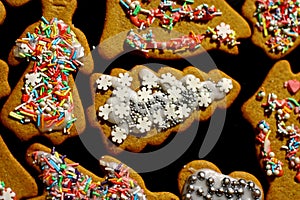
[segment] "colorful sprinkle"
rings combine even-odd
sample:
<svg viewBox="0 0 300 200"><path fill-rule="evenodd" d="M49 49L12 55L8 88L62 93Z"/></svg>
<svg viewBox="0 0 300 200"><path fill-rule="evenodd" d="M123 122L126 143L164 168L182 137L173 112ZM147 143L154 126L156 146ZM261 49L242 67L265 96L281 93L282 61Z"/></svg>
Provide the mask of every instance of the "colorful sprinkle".
<svg viewBox="0 0 300 200"><path fill-rule="evenodd" d="M178 5L176 1L162 0L158 8L149 10L142 8L142 4L140 1L126 0L119 0L120 4L125 10L132 24L141 30L150 27L157 18L159 20L161 27L170 30L180 21L201 22L210 20L216 16L222 15L221 10L216 9L214 5L210 6L204 3L199 5L195 8L190 7L195 1L184 1L182 5ZM167 41L156 41L151 29L145 34L140 35L133 30L129 32L125 41L130 47L146 52L156 49L161 50L171 50L175 53L181 52L189 50L192 51L199 48L202 42L205 38L210 38L214 42L221 44L228 45L228 47L232 47L240 43L235 40L235 31L232 30L228 24L222 22L214 28L208 27L205 33L197 34L191 31L189 34L177 38L173 38ZM142 20L140 15L144 15Z"/></svg>
<svg viewBox="0 0 300 200"><path fill-rule="evenodd" d="M104 167L107 174L102 182L95 182L91 177L80 172L77 168L80 165L77 163L69 164L65 162L66 156L62 156L57 153L53 147L51 154L43 151L34 151L31 155L34 160L34 164L38 164L42 171L41 178L42 179L49 198L56 200L65 199L84 199L111 200L120 199L145 200L147 199L142 188L138 185L137 181L131 178L130 175L129 168L121 163L119 164L111 162L106 162L100 159L100 164Z"/></svg>
<svg viewBox="0 0 300 200"><path fill-rule="evenodd" d="M299 20L300 2L297 0L256 0L256 7L257 5L256 11L254 15L257 19L256 25L259 31L263 32L263 36L268 38L265 44L269 47L271 52L276 53L280 52L283 54L287 52L294 44L295 41L298 37L300 32L299 27Z"/></svg>
<svg viewBox="0 0 300 200"><path fill-rule="evenodd" d="M141 29L147 28L153 24L156 19L158 19L162 27L167 29L172 30L176 23L184 20L197 22L202 21L207 21L217 16L219 16L223 13L219 11L221 10L216 9L214 5L210 6L206 4L201 4L197 6L197 7L193 9L190 4L195 3L192 1L185 1L180 7L175 1L165 0L161 0L160 5L156 8L149 10L142 8L142 2L135 0L119 0L120 4L125 10L132 24ZM166 14L170 11L170 15ZM142 17L139 15L146 15ZM144 17L145 19L141 19Z"/></svg>
<svg viewBox="0 0 300 200"><path fill-rule="evenodd" d="M24 85L22 89L22 103L16 107L14 111L11 111L9 115L23 123L34 122L41 132L49 132L57 130L63 130L64 134L69 134L68 128L73 124L76 119L73 114L74 104L72 97L72 92L68 82L70 74L75 73L81 65L79 59L84 56L84 50L78 41L73 31L70 31L70 26L54 17L50 22L42 16L40 25L36 27L34 33L27 33L27 38L18 39L16 42L17 47L14 53L15 57L25 58L29 61L32 61L32 68L25 76L24 81Z"/></svg>
<svg viewBox="0 0 300 200"><path fill-rule="evenodd" d="M282 167L283 163L275 157L275 153L271 149L271 141L269 140L269 136L276 131L276 136L280 138L286 138L286 144L280 148L285 151L285 158L289 164L289 168L296 171L295 181L300 183L300 158L296 155L299 150L300 138L300 129L296 125L292 124L287 124L293 113L299 115L299 107L300 105L298 101L291 97L286 98L282 99L278 99L277 95L273 93L269 93L267 97L267 103L262 103L262 107L264 110L265 115L270 116L274 111L275 113L277 131L272 130L266 120L261 120L257 126L258 134L256 137L257 141L261 144L261 158L264 162L266 174L269 176L282 176L284 172ZM293 89L291 89L291 85L297 81L295 80L289 80L284 83L284 87L286 87L288 91L294 94L296 91ZM261 101L263 97L259 99Z"/></svg>

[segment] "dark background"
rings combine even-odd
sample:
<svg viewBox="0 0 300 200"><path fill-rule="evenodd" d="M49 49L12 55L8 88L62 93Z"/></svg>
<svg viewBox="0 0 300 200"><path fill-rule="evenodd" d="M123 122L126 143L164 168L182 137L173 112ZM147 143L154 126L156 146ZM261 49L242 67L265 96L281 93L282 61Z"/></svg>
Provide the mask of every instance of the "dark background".
<svg viewBox="0 0 300 200"><path fill-rule="evenodd" d="M266 56L262 50L252 44L250 38L242 40L239 46L240 55L231 55L218 51L210 51L209 54L218 68L239 82L241 86L241 92L235 101L227 111L225 124L220 138L213 149L204 159L212 162L217 165L224 174L228 174L233 171L246 171L256 176L261 181L266 194L268 187L264 174L260 168L255 154L254 143L255 135L249 123L242 117L241 108L244 102L254 94L261 84L269 70L277 60L272 60ZM9 52L15 41L25 29L26 27L39 20L42 14L40 0L32 0L27 4L18 8L11 7L3 2L7 10L7 16L4 24L0 26L0 59L6 61ZM199 159L198 153L202 143L204 134L197 134L196 138L186 152L177 160L166 167L156 171L140 174L149 190L154 191L168 191L180 196L177 186L177 175L181 168L190 161ZM91 48L98 45L102 32L105 15L105 1L93 0L78 0L78 7L73 17L73 24L82 31L86 36ZM63 144L56 147L57 151L62 154L66 154L69 158L98 175L102 177L103 173L99 166L98 161L85 147L79 137L67 139ZM35 142L39 142L49 147L53 147L51 143L43 137L37 137L30 141L22 142L13 134L2 125L0 126L1 135L9 148L18 161L24 165L24 167L36 177L36 173L25 162L25 152L28 146ZM108 67L106 71L114 67L118 67L129 69L136 64L142 64L152 62L167 65L181 69L190 64L186 60L172 61L162 61L148 60L142 57L134 56L128 54L121 57L116 60ZM26 61L19 66L10 68L9 83L13 89L27 66ZM107 153L103 147L97 129L91 132L89 127L88 131L84 132L83 136L94 137L99 139L99 144L94 147L99 149L97 157ZM299 48L283 58L290 62L294 73L298 72L297 67L298 66L297 53L299 56ZM95 60L95 72L103 72L103 66L108 65L105 61L98 57L97 53L93 53ZM241 7L245 0L226 0L237 12L241 13ZM78 86L79 92L83 91L87 92L88 82L87 78L86 83ZM210 121L199 123L199 130L205 130ZM85 94L82 98L87 106L92 102ZM5 98L0 100L1 108L7 98ZM146 151L156 150L147 147ZM36 178L37 182L42 186L41 181Z"/></svg>

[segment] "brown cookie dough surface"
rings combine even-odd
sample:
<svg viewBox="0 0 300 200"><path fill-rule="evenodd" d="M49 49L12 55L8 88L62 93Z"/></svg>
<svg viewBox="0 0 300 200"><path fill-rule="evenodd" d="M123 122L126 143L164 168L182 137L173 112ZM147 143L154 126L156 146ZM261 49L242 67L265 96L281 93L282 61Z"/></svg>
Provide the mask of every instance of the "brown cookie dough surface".
<svg viewBox="0 0 300 200"><path fill-rule="evenodd" d="M188 35L192 30L196 35L199 34L205 33L208 27L214 28L222 22L224 22L230 25L231 29L235 30L237 40L250 37L251 31L247 22L232 8L228 5L226 1L220 0L195 0L191 7L194 8L199 5L205 3L209 6L213 5L222 12L222 16L217 16L206 22L198 22L200 23L190 22L185 20L177 22L173 29L170 31L163 29L159 24L158 18L148 29L153 29L153 33L156 41L167 41L172 38L176 38L183 35ZM137 27L132 24L123 9L119 1L108 1L106 3L106 15L103 33L100 40L99 52L105 59L112 59L125 52L124 43L127 33L132 29L136 32L138 32ZM212 42L207 37L201 44L202 48L197 49L192 51L188 50L175 54L169 50L162 52L158 50L148 52L147 57L162 59L177 59L185 57L194 56L199 54L206 50L218 49L226 52L230 54L238 54L238 44L231 48L224 44L218 45L218 43ZM142 8L149 9L153 9L158 7L160 3L160 0L151 0L150 3L142 3ZM177 3L181 5L179 1Z"/></svg>
<svg viewBox="0 0 300 200"><path fill-rule="evenodd" d="M289 136L287 135L283 136L280 132L280 127L284 130L288 130L288 126L295 126L296 130L299 125L298 113L294 110L297 106L290 108L292 111L289 116L285 121L285 125L277 121L280 111L276 105L271 113L267 111L268 107L262 104L270 105L266 102L272 102L271 93L276 94L278 102L283 102L289 98L293 99L297 102L300 97L300 93L293 90L295 92L290 92L291 88L297 89L297 85L292 84L284 86L287 81L297 82L300 78L300 74L292 72L290 64L287 60L282 60L275 63L265 78L262 84L258 89L256 93L252 96L243 104L242 109L243 117L252 125L257 140L255 144L257 157L260 163L262 170L264 170L267 178L270 185L266 198L272 200L286 199L287 196L290 199L300 199L299 189L300 191L300 183L297 183L296 179L297 174L297 170L291 169L286 152L283 146L288 145ZM272 159L277 163L278 161L282 163L282 173L278 174L278 176L266 175L269 173L263 161L262 149L266 143L266 156L271 152L276 155ZM259 124L261 120L265 120L269 127L267 132L260 132ZM296 153L295 157L299 157L298 153ZM294 149L297 152L297 148Z"/></svg>
<svg viewBox="0 0 300 200"><path fill-rule="evenodd" d="M4 181L6 186L10 188L15 192L17 199L22 199L36 196L38 193L38 188L34 178L27 172L24 168L15 158L11 153L10 151L3 140L1 136L0 137L0 147L1 151L0 156L0 181Z"/></svg>
<svg viewBox="0 0 300 200"><path fill-rule="evenodd" d="M9 68L6 62L2 60L0 60L0 73L1 71L0 76L0 100L3 97L8 96L10 94L11 90L10 86L8 82L8 78Z"/></svg>

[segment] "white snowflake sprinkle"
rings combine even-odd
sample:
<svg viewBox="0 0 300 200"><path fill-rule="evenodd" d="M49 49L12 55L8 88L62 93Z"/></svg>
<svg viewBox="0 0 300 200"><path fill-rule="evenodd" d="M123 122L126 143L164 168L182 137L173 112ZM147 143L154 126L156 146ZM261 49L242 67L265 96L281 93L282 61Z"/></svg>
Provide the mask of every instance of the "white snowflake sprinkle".
<svg viewBox="0 0 300 200"><path fill-rule="evenodd" d="M112 80L111 76L105 75L101 75L101 77L96 80L97 86L98 89L100 90L104 90L104 91L108 90L109 87L112 86L112 81L110 80Z"/></svg>
<svg viewBox="0 0 300 200"><path fill-rule="evenodd" d="M201 89L203 87L203 83L201 82L199 78L198 78L193 75L189 75L186 80L186 82L187 86L186 86L188 90L192 90L193 92L197 92L196 91Z"/></svg>
<svg viewBox="0 0 300 200"><path fill-rule="evenodd" d="M178 115L176 111L176 106L173 104L168 104L167 106L166 104L165 110L165 114L167 118L168 119L170 120L175 119L179 116Z"/></svg>
<svg viewBox="0 0 300 200"><path fill-rule="evenodd" d="M220 88L218 89L222 92L228 93L233 87L232 81L231 79L223 78L217 83L217 85L216 86Z"/></svg>
<svg viewBox="0 0 300 200"><path fill-rule="evenodd" d="M183 104L182 106L178 107L178 110L176 112L179 118L181 118L181 119L189 117L190 114L192 110L193 109L189 108L187 104Z"/></svg>
<svg viewBox="0 0 300 200"><path fill-rule="evenodd" d="M167 91L169 95L168 94L168 99L172 101L177 101L181 99L182 97L181 93L182 91L181 89L175 86L173 86Z"/></svg>
<svg viewBox="0 0 300 200"><path fill-rule="evenodd" d="M130 108L128 104L127 106L125 103L119 103L121 104L114 105L114 113L119 117L122 119L127 116L129 116L130 112Z"/></svg>
<svg viewBox="0 0 300 200"><path fill-rule="evenodd" d="M125 100L129 98L129 88L125 87L124 88L118 87L113 90L113 95L117 97L120 101L124 102Z"/></svg>
<svg viewBox="0 0 300 200"><path fill-rule="evenodd" d="M146 88L147 87L143 87L142 89L137 92L139 100L145 102L151 100L153 98L152 93L152 91L151 90Z"/></svg>
<svg viewBox="0 0 300 200"><path fill-rule="evenodd" d="M131 85L131 83L133 79L128 73L120 73L119 75L119 79L118 79L120 84L125 87L125 86L130 87Z"/></svg>
<svg viewBox="0 0 300 200"><path fill-rule="evenodd" d="M159 112L155 112L155 114L154 112L152 116L153 118L153 123L159 126L162 126L164 123L164 119L161 113Z"/></svg>
<svg viewBox="0 0 300 200"><path fill-rule="evenodd" d="M15 195L16 196L15 192L13 192L11 188L1 188L0 191L0 199L7 200L11 200L15 199Z"/></svg>
<svg viewBox="0 0 300 200"><path fill-rule="evenodd" d="M38 73L31 73L31 74L29 73L25 75L25 80L26 78L25 83L28 85L35 86L41 82L42 80L41 73L37 72Z"/></svg>
<svg viewBox="0 0 300 200"><path fill-rule="evenodd" d="M152 123L149 119L148 117L142 117L144 118L140 118L136 121L138 121L137 128L141 133L146 133L144 132L150 131Z"/></svg>
<svg viewBox="0 0 300 200"><path fill-rule="evenodd" d="M112 110L111 104L106 104L104 105L99 107L99 109L98 116L103 118L104 120L108 120L109 115Z"/></svg>
<svg viewBox="0 0 300 200"><path fill-rule="evenodd" d="M198 103L200 107L208 107L209 105L212 101L211 97L209 92L200 92L198 99Z"/></svg>
<svg viewBox="0 0 300 200"><path fill-rule="evenodd" d="M145 86L150 89L153 88L159 87L158 86L158 81L157 83L158 77L151 73L150 74L146 74L146 75L142 77L142 86Z"/></svg>
<svg viewBox="0 0 300 200"><path fill-rule="evenodd" d="M227 38L229 35L233 33L232 29L231 29L229 24L224 24L226 23L222 22L220 24L216 26L216 28L218 36L219 36L223 39Z"/></svg>
<svg viewBox="0 0 300 200"><path fill-rule="evenodd" d="M114 142L116 142L120 144L127 138L127 134L125 130L125 129L118 127L117 127L113 129L111 133L113 143Z"/></svg>
<svg viewBox="0 0 300 200"><path fill-rule="evenodd" d="M175 76L174 76L170 73L164 73L166 74L162 74L161 77L163 83L175 84L173 83L177 81L177 80Z"/></svg>

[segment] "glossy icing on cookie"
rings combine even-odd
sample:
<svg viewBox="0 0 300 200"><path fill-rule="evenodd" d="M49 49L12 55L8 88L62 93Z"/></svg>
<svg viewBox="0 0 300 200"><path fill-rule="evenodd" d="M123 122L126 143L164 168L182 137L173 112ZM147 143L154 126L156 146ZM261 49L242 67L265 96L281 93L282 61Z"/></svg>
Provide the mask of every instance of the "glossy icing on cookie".
<svg viewBox="0 0 300 200"><path fill-rule="evenodd" d="M139 73L139 78L141 82L141 86L138 90L134 90L130 87L133 79L128 73L120 73L119 77L107 75L103 75L96 81L98 90L103 91L112 90L112 95L107 100L105 104L99 107L98 116L108 121L113 124L111 134L113 142L121 143L127 138L128 134L132 134L141 137L153 128L160 132L181 123L191 115L196 109L206 108L214 101L223 99L233 88L232 80L227 78L222 78L216 83L210 80L202 81L192 74L188 74L178 80L175 76L170 73L163 73L159 77L150 70L146 69L142 69Z"/></svg>
<svg viewBox="0 0 300 200"><path fill-rule="evenodd" d="M195 172L191 175L190 175L183 188L182 195L182 199L187 200L196 199L223 200L232 199L255 200L262 200L262 193L258 187L256 186L254 182L243 179L236 179L226 175L217 172L213 170L204 168L200 170L190 169Z"/></svg>

